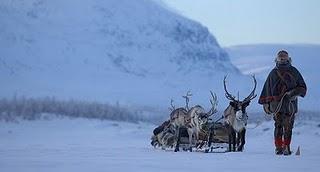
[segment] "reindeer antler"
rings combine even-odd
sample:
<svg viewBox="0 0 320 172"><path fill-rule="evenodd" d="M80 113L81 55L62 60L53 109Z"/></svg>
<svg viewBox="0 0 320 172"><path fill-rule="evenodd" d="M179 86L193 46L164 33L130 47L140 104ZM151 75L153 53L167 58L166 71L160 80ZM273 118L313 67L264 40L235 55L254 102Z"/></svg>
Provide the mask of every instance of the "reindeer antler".
<svg viewBox="0 0 320 172"><path fill-rule="evenodd" d="M211 97L210 102L212 106L210 110L207 114L209 115L207 116L210 116L217 112L217 106L218 104L217 95L211 91L210 92L212 99Z"/></svg>
<svg viewBox="0 0 320 172"><path fill-rule="evenodd" d="M255 95L255 91L257 86L257 82L255 76L256 75L252 75L252 76L254 83L254 87L252 91L249 95L249 96L245 98L243 102L248 102L254 99L257 95L256 93Z"/></svg>
<svg viewBox="0 0 320 172"><path fill-rule="evenodd" d="M186 99L186 109L189 110L189 104L190 98L192 95L190 91L188 91L185 96L181 96Z"/></svg>
<svg viewBox="0 0 320 172"><path fill-rule="evenodd" d="M171 107L169 107L169 110L174 111L176 109L174 105L173 104L174 100L172 98L170 103Z"/></svg>
<svg viewBox="0 0 320 172"><path fill-rule="evenodd" d="M232 101L236 101L235 96L234 96L227 91L226 82L227 74L224 78L224 85L225 95L227 99Z"/></svg>

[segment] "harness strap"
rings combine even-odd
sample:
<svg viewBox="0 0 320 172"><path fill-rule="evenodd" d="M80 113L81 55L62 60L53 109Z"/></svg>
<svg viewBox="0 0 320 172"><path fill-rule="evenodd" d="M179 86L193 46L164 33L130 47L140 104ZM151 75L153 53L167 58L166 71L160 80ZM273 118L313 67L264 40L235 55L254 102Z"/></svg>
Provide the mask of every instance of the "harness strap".
<svg viewBox="0 0 320 172"><path fill-rule="evenodd" d="M224 116L221 117L217 120L213 123L217 123L218 122L224 118Z"/></svg>

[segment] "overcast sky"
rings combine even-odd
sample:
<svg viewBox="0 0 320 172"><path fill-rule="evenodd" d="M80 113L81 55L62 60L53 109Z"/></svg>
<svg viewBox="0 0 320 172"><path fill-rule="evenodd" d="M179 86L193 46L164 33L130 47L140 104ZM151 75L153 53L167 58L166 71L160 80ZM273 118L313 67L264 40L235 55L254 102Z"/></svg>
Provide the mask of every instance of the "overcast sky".
<svg viewBox="0 0 320 172"><path fill-rule="evenodd" d="M214 34L222 46L226 46L242 44L265 43L303 43L320 44L320 0L163 0L169 7L184 15L197 21L208 27L210 31Z"/></svg>

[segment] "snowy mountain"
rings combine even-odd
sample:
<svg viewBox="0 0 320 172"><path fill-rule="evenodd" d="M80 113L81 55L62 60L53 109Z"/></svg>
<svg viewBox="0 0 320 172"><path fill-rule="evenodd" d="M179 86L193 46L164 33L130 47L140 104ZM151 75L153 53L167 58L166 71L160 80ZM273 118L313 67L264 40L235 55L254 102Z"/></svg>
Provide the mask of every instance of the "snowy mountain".
<svg viewBox="0 0 320 172"><path fill-rule="evenodd" d="M54 0L30 0L26 1L10 0L1 0L0 5L0 70L2 81L0 93L0 97L10 97L15 94L34 97L53 96L64 99L71 98L85 100L105 101L135 104L167 105L171 98L180 98L188 89L197 93L202 101L208 103L209 89L220 92L219 95L223 96L222 78L227 73L237 76L242 76L237 68L231 63L227 53L221 48L212 34L202 25L172 12L156 2L151 0L81 0ZM206 95L205 99L200 96Z"/></svg>
<svg viewBox="0 0 320 172"><path fill-rule="evenodd" d="M283 44L260 44L254 45L242 45L230 47L226 48L226 49L229 54L233 64L237 66L244 74L254 73L262 81L264 81L271 70L275 65L274 61L276 54L279 50L284 49L288 51L290 56L292 57L293 65L299 69L302 75L303 75L308 87L308 92L306 97L301 101L300 108L307 110L316 111L320 111L319 105L317 103L320 96L318 89L320 86L319 76L318 75L320 59L319 60L320 49L320 45L298 44L287 45Z"/></svg>

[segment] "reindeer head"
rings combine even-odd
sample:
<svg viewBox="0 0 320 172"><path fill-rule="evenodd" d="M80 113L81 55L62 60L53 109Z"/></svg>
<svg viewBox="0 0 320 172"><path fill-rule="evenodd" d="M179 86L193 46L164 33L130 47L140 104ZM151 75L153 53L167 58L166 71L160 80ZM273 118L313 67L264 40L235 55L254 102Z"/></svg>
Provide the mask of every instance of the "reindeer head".
<svg viewBox="0 0 320 172"><path fill-rule="evenodd" d="M252 100L257 96L255 93L256 88L257 84L257 82L255 76L252 76L252 77L254 81L254 87L252 91L249 95L249 96L244 99L241 101L240 102L239 97L237 101L235 97L227 91L226 82L227 75L226 77L225 75L224 80L224 85L225 95L228 100L230 100L229 107L231 107L235 113L236 114L234 114L237 120L247 120L247 114L246 109L249 105L251 101Z"/></svg>
<svg viewBox="0 0 320 172"><path fill-rule="evenodd" d="M205 110L199 105L196 106L191 109L192 110L193 108L195 113L200 125L206 124L209 120L210 116L211 116L217 112L217 108L218 102L216 94L215 94L211 91L210 90L211 97L210 101L211 105L211 109L207 112L205 112Z"/></svg>
<svg viewBox="0 0 320 172"><path fill-rule="evenodd" d="M201 125L202 127L202 125L207 123L209 120L209 118L207 114L202 112L198 114L197 112L197 115L200 127Z"/></svg>

